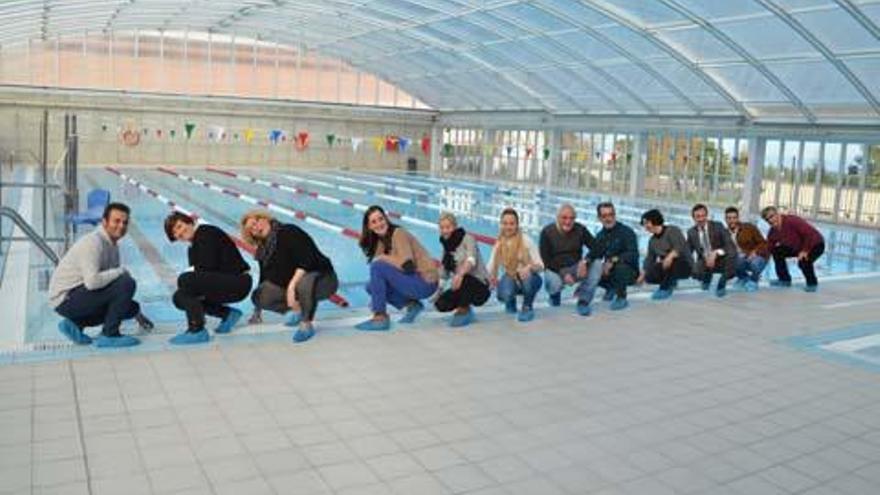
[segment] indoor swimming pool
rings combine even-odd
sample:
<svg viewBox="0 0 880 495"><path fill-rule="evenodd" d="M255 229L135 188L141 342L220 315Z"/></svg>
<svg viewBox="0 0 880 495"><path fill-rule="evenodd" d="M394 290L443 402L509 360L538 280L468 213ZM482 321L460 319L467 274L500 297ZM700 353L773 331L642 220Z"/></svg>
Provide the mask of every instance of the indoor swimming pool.
<svg viewBox="0 0 880 495"><path fill-rule="evenodd" d="M645 200L602 197L594 194L458 180L418 173L391 172L363 173L341 170L236 169L151 167L147 168L90 168L80 171L80 182L83 192L99 187L110 191L113 200L128 203L134 212L128 235L121 245L122 260L138 282L137 297L146 313L167 333L183 324L183 314L170 304L178 273L186 269L186 245L168 243L163 230L163 219L174 206L238 237L238 221L246 211L256 208L269 209L281 222L293 222L307 230L333 262L341 282L339 295L349 302L348 309L329 302L322 303L319 319L366 314L367 297L364 288L369 268L357 244L363 210L371 204L382 204L395 222L413 232L435 258L442 256L435 222L441 211L455 212L461 225L476 236L484 256L487 260L497 228L499 214L506 206L518 209L525 232L536 240L542 226L554 221L556 209L563 201L575 205L579 220L595 233L599 228L594 208L599 201L612 200L617 206L618 220L636 228L643 253L648 239L637 223L643 210L659 206L671 223L686 228L691 224L689 205L664 205ZM880 234L872 231L819 225L826 239L827 249L817 266L820 279L855 277L880 270ZM32 271L29 292L29 311L25 343L59 341L56 315L46 309L45 282L46 270L44 265ZM247 314L252 309L249 300L238 305ZM720 206L711 212L716 220L724 215ZM251 254L245 256L256 274L256 265ZM791 270L799 278L798 269Z"/></svg>

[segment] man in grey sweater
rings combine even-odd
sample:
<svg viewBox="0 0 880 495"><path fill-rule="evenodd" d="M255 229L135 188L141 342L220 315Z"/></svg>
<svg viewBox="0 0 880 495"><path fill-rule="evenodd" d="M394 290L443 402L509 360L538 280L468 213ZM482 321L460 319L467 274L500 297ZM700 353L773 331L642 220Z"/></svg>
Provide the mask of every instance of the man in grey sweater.
<svg viewBox="0 0 880 495"><path fill-rule="evenodd" d="M50 304L63 319L59 324L59 330L74 343L84 345L92 343L92 339L83 332L83 328L103 324L101 335L94 341L97 347L124 347L136 345L140 342L134 337L121 334L119 328L122 321L135 318L142 329L148 330L153 327L152 323L140 313L140 307L133 299L137 284L126 269L121 267L117 243L126 234L130 213L129 207L120 203L110 203L104 210L101 225L92 232L79 239L63 257L54 272L49 285Z"/></svg>
<svg viewBox="0 0 880 495"><path fill-rule="evenodd" d="M690 278L692 270L692 260L687 242L682 232L678 227L670 225L664 225L665 219L659 210L653 209L645 212L640 219L644 228L651 236L649 241L643 269L638 281L639 284L646 282L650 284L659 284L658 288L652 295L652 299L658 300L670 298L678 280Z"/></svg>

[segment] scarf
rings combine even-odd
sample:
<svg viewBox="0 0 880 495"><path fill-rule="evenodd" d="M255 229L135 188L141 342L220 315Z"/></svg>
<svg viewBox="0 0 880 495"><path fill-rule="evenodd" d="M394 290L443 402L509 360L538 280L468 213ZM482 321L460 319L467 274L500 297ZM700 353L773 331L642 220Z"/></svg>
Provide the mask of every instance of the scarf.
<svg viewBox="0 0 880 495"><path fill-rule="evenodd" d="M276 220L270 220L270 231L267 237L259 245L255 254L255 258L258 262L263 263L267 261L273 256L277 246L277 239L278 233L281 227L281 223Z"/></svg>
<svg viewBox="0 0 880 495"><path fill-rule="evenodd" d="M459 227L454 230L447 240L440 236L440 241L443 246L444 250L442 261L442 265L445 271L450 273L454 273L456 269L456 264L454 258L454 253L463 240L465 233L463 228Z"/></svg>

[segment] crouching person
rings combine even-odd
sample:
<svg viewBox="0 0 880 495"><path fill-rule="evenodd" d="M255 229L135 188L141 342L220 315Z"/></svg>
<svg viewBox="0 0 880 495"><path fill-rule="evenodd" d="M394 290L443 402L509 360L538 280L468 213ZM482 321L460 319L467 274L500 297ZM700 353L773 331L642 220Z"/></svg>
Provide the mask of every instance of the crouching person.
<svg viewBox="0 0 880 495"><path fill-rule="evenodd" d="M521 231L518 214L512 207L502 211L500 232L493 249L489 264L490 283L497 288L497 298L505 304L507 313L517 313L516 295L523 295L523 300L517 318L521 322L527 322L534 319L533 303L542 283L540 273L544 268L539 252L534 243ZM499 268L503 270L501 280L496 278Z"/></svg>
<svg viewBox="0 0 880 495"><path fill-rule="evenodd" d="M645 231L651 234L642 271L638 281L639 284L646 282L660 286L652 293L652 299L657 300L667 299L671 296L679 280L690 278L693 270L689 247L684 235L678 227L664 224L665 220L660 210L653 209L645 212L640 219Z"/></svg>
<svg viewBox="0 0 880 495"><path fill-rule="evenodd" d="M482 306L490 296L488 273L482 259L474 237L458 226L455 216L450 213L443 213L439 220L440 241L443 247L443 254L441 270L441 280L449 280L449 288L442 292L435 302L436 309L441 312L455 311L451 321L451 327L465 327L475 320L472 306Z"/></svg>
<svg viewBox="0 0 880 495"><path fill-rule="evenodd" d="M366 288L371 300L370 305L373 317L356 325L357 330L372 331L384 331L390 329L390 322L387 310L388 304L405 311L399 322L407 324L413 323L418 315L425 308L420 300L428 298L436 292L439 276L437 268L426 250L410 232L388 221L386 214L381 207L375 205L367 208L362 220L362 232L359 243L370 265L370 278Z"/></svg>
<svg viewBox="0 0 880 495"><path fill-rule="evenodd" d="M52 275L49 286L50 304L63 319L59 324L59 330L70 340L77 344L86 345L94 341L82 330L88 327L102 325L101 335L94 340L96 347L126 347L140 344L136 337L120 334L121 321L135 318L142 330L153 329L153 324L140 311L140 306L134 299L136 283L127 270L120 266L118 243L126 234L130 216L130 208L122 203L109 203L103 212L101 224L92 232L80 238L62 258Z"/></svg>
<svg viewBox="0 0 880 495"><path fill-rule="evenodd" d="M592 249L594 238L587 228L576 220L575 208L569 204L562 204L557 213L556 222L547 226L542 230L539 243L541 257L545 267L544 278L551 306L559 306L561 302L561 292L564 286L578 284L575 293L577 300L577 312L584 317L591 313L591 303L602 274L601 263L589 263L589 256L584 256L584 248Z"/></svg>
<svg viewBox="0 0 880 495"><path fill-rule="evenodd" d="M252 283L248 265L242 257L238 249L226 233L215 226L204 224L197 226L191 217L176 210L166 218L164 225L166 235L170 242L180 241L190 243L188 251L188 262L192 270L181 274L178 278L178 288L173 297L173 302L176 307L186 312L187 330L171 338L169 342L176 345L201 343L210 341L210 336L205 327L205 314L221 319L214 332L218 334L229 333L242 316L242 312L227 305L245 299L250 291Z"/></svg>
<svg viewBox="0 0 880 495"><path fill-rule="evenodd" d="M261 322L261 311L266 310L282 314L290 312L285 325L297 328L292 337L293 341L299 343L310 339L315 333L313 322L319 301L327 299L338 290L338 280L331 262L318 248L312 238L302 229L295 225L279 223L266 211L252 211L243 216L240 223L243 240L257 248L255 256L260 266L259 282L251 297L256 310L251 322Z"/></svg>

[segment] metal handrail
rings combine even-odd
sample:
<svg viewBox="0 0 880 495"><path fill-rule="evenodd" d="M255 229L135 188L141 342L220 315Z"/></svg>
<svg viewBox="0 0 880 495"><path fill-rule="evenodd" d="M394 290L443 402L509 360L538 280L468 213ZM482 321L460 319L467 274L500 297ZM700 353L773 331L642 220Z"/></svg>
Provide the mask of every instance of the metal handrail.
<svg viewBox="0 0 880 495"><path fill-rule="evenodd" d="M23 232L43 253L50 260L57 266L59 262L59 257L39 234L29 225L25 219L12 208L4 206L0 206L0 217L4 216L10 218Z"/></svg>

